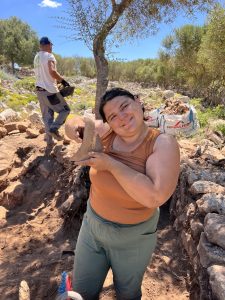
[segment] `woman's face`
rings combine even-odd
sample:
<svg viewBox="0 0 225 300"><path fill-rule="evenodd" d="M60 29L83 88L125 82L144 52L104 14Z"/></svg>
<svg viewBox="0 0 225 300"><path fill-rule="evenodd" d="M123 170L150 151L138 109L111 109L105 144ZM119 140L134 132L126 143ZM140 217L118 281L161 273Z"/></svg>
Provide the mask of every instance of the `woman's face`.
<svg viewBox="0 0 225 300"><path fill-rule="evenodd" d="M136 132L142 127L143 123L143 113L139 99L132 100L132 99L126 96L118 96L107 102L103 108L107 122L114 132L122 136L127 136L131 135Z"/></svg>

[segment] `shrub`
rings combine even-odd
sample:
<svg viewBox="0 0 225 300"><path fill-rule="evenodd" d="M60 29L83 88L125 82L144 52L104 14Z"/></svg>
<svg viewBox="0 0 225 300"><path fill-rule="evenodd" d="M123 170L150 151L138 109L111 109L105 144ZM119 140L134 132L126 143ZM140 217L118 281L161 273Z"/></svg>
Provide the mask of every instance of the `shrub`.
<svg viewBox="0 0 225 300"><path fill-rule="evenodd" d="M225 124L218 124L215 129L217 130L215 131L220 131L223 135L225 138Z"/></svg>
<svg viewBox="0 0 225 300"><path fill-rule="evenodd" d="M19 89L22 88L29 91L35 91L35 78L33 77L26 77L22 79L17 81L14 83L14 87Z"/></svg>
<svg viewBox="0 0 225 300"><path fill-rule="evenodd" d="M26 94L20 95L22 94L10 94L6 97L5 101L6 105L11 108L17 111L18 110L25 106L32 101L33 101L37 102L37 98L36 95Z"/></svg>
<svg viewBox="0 0 225 300"><path fill-rule="evenodd" d="M82 89L78 88L76 88L74 92L76 95L81 95L82 93Z"/></svg>
<svg viewBox="0 0 225 300"><path fill-rule="evenodd" d="M225 109L224 105L219 105L215 107L212 109L212 114L216 116L217 118L221 119L225 119Z"/></svg>
<svg viewBox="0 0 225 300"><path fill-rule="evenodd" d="M209 125L210 120L223 119L225 119L225 110L223 105L218 105L214 107L206 107L208 108L203 107L202 102L202 100L200 99L194 98L196 99L192 99L190 102L196 109L200 127L204 127L203 128Z"/></svg>
<svg viewBox="0 0 225 300"><path fill-rule="evenodd" d="M17 80L15 76L6 72L5 70L1 69L0 70L0 79L5 80L11 80L16 81Z"/></svg>

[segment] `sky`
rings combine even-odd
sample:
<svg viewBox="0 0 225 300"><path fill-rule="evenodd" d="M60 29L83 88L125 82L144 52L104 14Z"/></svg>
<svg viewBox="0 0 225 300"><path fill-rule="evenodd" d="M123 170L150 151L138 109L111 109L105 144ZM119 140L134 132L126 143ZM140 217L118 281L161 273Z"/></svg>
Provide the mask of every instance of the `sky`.
<svg viewBox="0 0 225 300"><path fill-rule="evenodd" d="M72 41L67 38L72 32L58 28L59 24L55 17L66 17L65 11L67 10L68 4L66 0L0 0L0 19L7 19L13 16L16 16L24 22L28 23L33 30L37 33L38 37L47 36L51 39L54 45L53 48L53 52L59 54L64 57L78 56L87 57L92 57L92 53L82 41ZM188 18L186 17L184 12L179 12L177 18L175 18L173 23L169 24L159 24L159 31L154 35L142 40L133 40L132 43L126 43L119 47L112 50L114 54L114 59L119 59L127 61L143 58L143 59L150 58L156 58L157 56L163 40L167 35L172 34L174 29L182 26L186 24L203 25L206 20L206 13L200 13L196 11L194 17Z"/></svg>

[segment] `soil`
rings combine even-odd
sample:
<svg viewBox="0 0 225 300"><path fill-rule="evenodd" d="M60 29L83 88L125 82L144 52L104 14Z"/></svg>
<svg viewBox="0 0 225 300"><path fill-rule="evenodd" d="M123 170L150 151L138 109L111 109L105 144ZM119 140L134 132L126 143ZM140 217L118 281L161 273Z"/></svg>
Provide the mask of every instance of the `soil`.
<svg viewBox="0 0 225 300"><path fill-rule="evenodd" d="M23 279L28 283L32 300L55 299L62 271L72 271L73 261L73 256L70 251L75 247L78 230L72 236L63 227L64 221L59 212L59 205L67 198L66 189L68 175L61 165L56 161L54 156L45 152L42 134L37 139L33 140L33 160L32 165L21 179L26 186L26 193L21 205L8 211L6 223L1 225L0 236L0 300L18 300L18 292L20 283ZM151 262L148 267L145 274L142 287L143 295L142 300L162 300L166 299L181 300L189 298L188 288L189 284L189 267L188 260L180 244L176 231L173 229L169 214L169 202L162 207L158 231L158 240L156 249ZM3 139L10 148L26 148L32 141L26 139L21 133L13 136L7 136ZM110 271L105 282L101 298L105 300L115 299L112 282L112 275ZM36 162L49 160L53 168L50 176L46 179L37 171ZM14 167L10 172L16 172Z"/></svg>

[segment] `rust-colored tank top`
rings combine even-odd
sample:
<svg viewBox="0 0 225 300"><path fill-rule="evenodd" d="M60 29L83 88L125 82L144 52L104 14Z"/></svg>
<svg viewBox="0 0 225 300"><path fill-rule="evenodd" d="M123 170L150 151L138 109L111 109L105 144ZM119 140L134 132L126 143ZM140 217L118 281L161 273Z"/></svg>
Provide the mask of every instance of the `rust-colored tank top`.
<svg viewBox="0 0 225 300"><path fill-rule="evenodd" d="M98 215L107 220L123 224L136 224L144 221L150 218L156 210L154 209L145 207L129 196L120 184L110 172L106 171L98 171L91 167L90 172L91 187L90 194L90 203L92 208ZM144 174L146 173L146 161L153 151L153 146L156 139L160 133L157 129L149 128L148 134L140 145L135 150L128 152L117 151L113 149L113 142L116 135L114 132L110 131L105 134L102 138L102 142L104 147L104 152L135 170ZM142 196L141 189L140 191L140 197Z"/></svg>

